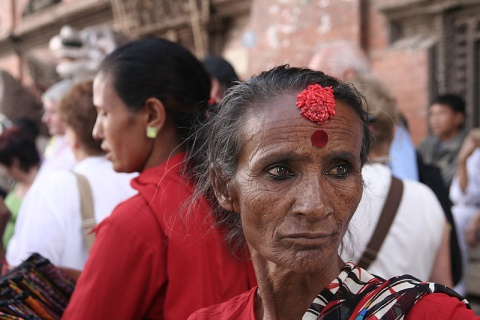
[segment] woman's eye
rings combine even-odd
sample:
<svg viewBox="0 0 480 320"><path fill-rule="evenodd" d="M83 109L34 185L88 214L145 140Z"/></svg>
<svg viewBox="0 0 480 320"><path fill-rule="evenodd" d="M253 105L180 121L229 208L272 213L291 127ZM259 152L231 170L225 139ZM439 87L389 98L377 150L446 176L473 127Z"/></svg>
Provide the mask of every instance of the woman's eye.
<svg viewBox="0 0 480 320"><path fill-rule="evenodd" d="M347 164L340 164L331 169L328 173L327 171L327 175L330 175L338 177L343 178L347 177L350 173L350 166Z"/></svg>
<svg viewBox="0 0 480 320"><path fill-rule="evenodd" d="M281 165L279 165L269 168L267 172L273 177L277 179L281 179L290 177L294 175L294 173L286 167Z"/></svg>
<svg viewBox="0 0 480 320"><path fill-rule="evenodd" d="M97 107L96 109L97 113L97 117L102 118L103 118L107 116L107 112L102 108Z"/></svg>
<svg viewBox="0 0 480 320"><path fill-rule="evenodd" d="M98 116L102 118L106 117L107 115L108 114L104 111L98 110L97 113Z"/></svg>

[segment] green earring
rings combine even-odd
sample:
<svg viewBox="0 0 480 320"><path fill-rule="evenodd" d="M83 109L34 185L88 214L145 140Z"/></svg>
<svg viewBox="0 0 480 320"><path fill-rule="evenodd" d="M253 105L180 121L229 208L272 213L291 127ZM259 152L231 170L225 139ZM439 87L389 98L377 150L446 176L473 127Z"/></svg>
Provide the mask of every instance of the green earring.
<svg viewBox="0 0 480 320"><path fill-rule="evenodd" d="M152 139L156 139L158 134L158 129L156 127L148 126L147 125L146 132L146 137Z"/></svg>

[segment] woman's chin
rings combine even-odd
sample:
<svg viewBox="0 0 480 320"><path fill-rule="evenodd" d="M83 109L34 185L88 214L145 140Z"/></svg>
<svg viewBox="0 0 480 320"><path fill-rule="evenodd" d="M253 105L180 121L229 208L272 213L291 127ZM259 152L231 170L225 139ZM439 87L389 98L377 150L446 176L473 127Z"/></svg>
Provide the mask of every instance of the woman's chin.
<svg viewBox="0 0 480 320"><path fill-rule="evenodd" d="M116 172L121 173L127 173L127 172L120 162L115 160L113 157L111 160L109 159L112 163L113 170Z"/></svg>
<svg viewBox="0 0 480 320"><path fill-rule="evenodd" d="M324 254L326 253L319 250L301 250L303 251L298 251L293 255L289 257L284 257L277 261L277 265L279 265L289 269L297 273L308 273L323 272L327 268L333 264L336 264L338 260L338 253L330 254Z"/></svg>

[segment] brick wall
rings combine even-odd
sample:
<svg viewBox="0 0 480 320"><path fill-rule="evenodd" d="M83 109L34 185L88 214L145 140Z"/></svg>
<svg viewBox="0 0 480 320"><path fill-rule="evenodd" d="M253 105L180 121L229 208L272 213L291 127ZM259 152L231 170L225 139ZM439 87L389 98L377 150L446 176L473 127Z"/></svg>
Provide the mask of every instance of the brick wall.
<svg viewBox="0 0 480 320"><path fill-rule="evenodd" d="M253 0L251 12L247 22L231 35L226 45L224 53L244 78L279 64L288 63L297 66L306 66L313 55L316 46L324 42L341 39L352 41L359 44L360 40L360 19L359 0L303 0ZM369 2L368 23L368 43L367 54L371 62L372 72L387 83L398 100L398 106L409 122L413 139L416 144L426 135L426 107L428 99L428 87L427 52L425 47L413 48L407 44L399 48L389 44L387 22L379 7L384 5L410 2L406 0L373 0Z"/></svg>
<svg viewBox="0 0 480 320"><path fill-rule="evenodd" d="M340 38L356 40L359 36L357 1L344 0L332 1L319 0L309 1L287 0L257 0L252 2L251 13L248 24L243 28L241 36L248 62L248 66L242 76L247 76L272 67L279 64L289 63L296 66L306 66L312 57L315 46L319 43ZM228 46L225 51L227 57L230 48Z"/></svg>
<svg viewBox="0 0 480 320"><path fill-rule="evenodd" d="M416 44L390 44L388 37L388 26L385 16L379 11L379 7L388 4L412 2L403 0L376 0L371 2L369 14L369 56L371 61L373 73L388 84L397 99L398 107L408 121L413 141L416 144L428 134L426 118L428 101L428 70L427 47Z"/></svg>
<svg viewBox="0 0 480 320"><path fill-rule="evenodd" d="M387 50L383 52L382 58L375 61L373 65L376 75L387 83L397 99L397 104L400 110L406 118L409 124L409 128L414 142L416 144L427 135L426 118L427 113L428 95L427 56L425 50Z"/></svg>
<svg viewBox="0 0 480 320"><path fill-rule="evenodd" d="M279 64L287 63L297 66L307 66L317 46L321 43L339 39L349 40L359 44L361 36L360 31L360 0L252 0L250 15L237 20L227 34L223 53L233 64L242 78L247 78L254 74ZM426 135L426 107L428 98L427 47L390 44L388 37L388 28L385 17L378 9L382 6L409 2L413 0L369 0L367 54L371 62L373 73L387 83L398 99L400 108L409 122L415 144ZM0 10L0 37L11 28L11 0L0 0L0 6L5 10ZM7 69L17 76L19 73L19 59L12 55L8 57L0 55L0 68ZM21 15L28 0L15 0L18 20ZM64 0L65 4L72 4L75 0Z"/></svg>
<svg viewBox="0 0 480 320"><path fill-rule="evenodd" d="M0 40L6 40L7 48L0 52L0 69L7 71L19 79L23 82L29 82L28 74L22 71L23 66L20 58L16 54L9 40L7 40L10 35L13 27L21 23L23 18L22 15L26 5L28 4L28 0L0 0L0 18ZM15 17L12 16L13 9L15 10ZM14 8L11 7L14 2Z"/></svg>

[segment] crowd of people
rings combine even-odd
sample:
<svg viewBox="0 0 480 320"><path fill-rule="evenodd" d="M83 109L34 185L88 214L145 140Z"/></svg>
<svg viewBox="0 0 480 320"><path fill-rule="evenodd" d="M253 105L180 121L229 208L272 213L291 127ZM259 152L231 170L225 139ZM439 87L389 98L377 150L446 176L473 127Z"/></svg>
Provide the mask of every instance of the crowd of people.
<svg viewBox="0 0 480 320"><path fill-rule="evenodd" d="M429 136L415 148L395 98L388 86L372 74L365 53L343 40L317 50L308 68L281 65L241 81L230 63L220 56L208 56L200 60L179 44L161 38L144 38L122 44L105 56L89 77L68 78L53 85L42 95L44 114L42 118L51 138L43 151L37 144L38 128L27 121L14 121L0 134L0 163L10 183L0 204L1 257L12 269L37 252L76 281L74 292L62 318L67 319L477 319L466 298L465 275L469 248L480 241L480 129L465 130L465 103L460 95L449 93L436 97L428 107Z"/></svg>

